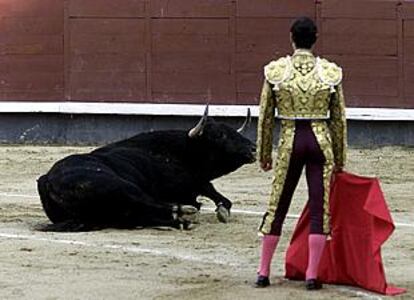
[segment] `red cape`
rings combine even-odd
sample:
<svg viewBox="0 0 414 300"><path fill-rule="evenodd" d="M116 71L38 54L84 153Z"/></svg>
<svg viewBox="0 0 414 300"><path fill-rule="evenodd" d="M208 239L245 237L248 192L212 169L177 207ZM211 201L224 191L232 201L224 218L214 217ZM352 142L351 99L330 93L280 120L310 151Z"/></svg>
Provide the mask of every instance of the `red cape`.
<svg viewBox="0 0 414 300"><path fill-rule="evenodd" d="M381 255L381 246L390 236L395 228L377 178L362 177L344 172L336 175L332 185L330 198L331 220L331 239L327 243L319 266L318 277L322 282L357 286L386 295L395 295L405 292L405 290L388 285L386 281ZM304 280L307 263L308 249L309 219L308 207L306 206L297 224L289 247L286 254L286 278Z"/></svg>

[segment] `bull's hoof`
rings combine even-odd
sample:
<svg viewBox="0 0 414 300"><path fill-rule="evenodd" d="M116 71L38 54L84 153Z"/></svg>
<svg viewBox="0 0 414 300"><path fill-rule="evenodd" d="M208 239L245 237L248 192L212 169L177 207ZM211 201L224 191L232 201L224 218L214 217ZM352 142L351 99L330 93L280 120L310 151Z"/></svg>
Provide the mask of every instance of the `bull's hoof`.
<svg viewBox="0 0 414 300"><path fill-rule="evenodd" d="M180 229L183 230L191 230L195 228L196 227L195 223L194 223L184 222L186 223L181 223L180 225Z"/></svg>
<svg viewBox="0 0 414 300"><path fill-rule="evenodd" d="M219 205L216 210L216 215L219 221L223 223L227 223L229 221L230 215L230 211L222 205Z"/></svg>
<svg viewBox="0 0 414 300"><path fill-rule="evenodd" d="M185 226L183 227L190 227L190 224L198 223L199 221L199 211L196 207L189 205L181 205L183 206L178 206L176 209L176 217L179 222ZM188 228L183 228L186 229Z"/></svg>

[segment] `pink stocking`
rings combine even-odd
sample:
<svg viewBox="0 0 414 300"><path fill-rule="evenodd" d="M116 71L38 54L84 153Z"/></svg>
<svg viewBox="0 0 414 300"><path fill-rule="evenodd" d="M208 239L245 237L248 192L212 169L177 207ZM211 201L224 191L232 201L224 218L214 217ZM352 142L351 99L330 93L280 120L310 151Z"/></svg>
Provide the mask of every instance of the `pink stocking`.
<svg viewBox="0 0 414 300"><path fill-rule="evenodd" d="M272 235L264 235L262 239L262 250L260 262L260 266L258 271L259 275L263 276L268 277L270 273L270 267L273 255L277 246L280 236Z"/></svg>
<svg viewBox="0 0 414 300"><path fill-rule="evenodd" d="M317 279L317 275L319 263L323 252L326 240L326 235L320 234L309 234L308 241L309 245L308 264L306 272L306 280L313 279Z"/></svg>

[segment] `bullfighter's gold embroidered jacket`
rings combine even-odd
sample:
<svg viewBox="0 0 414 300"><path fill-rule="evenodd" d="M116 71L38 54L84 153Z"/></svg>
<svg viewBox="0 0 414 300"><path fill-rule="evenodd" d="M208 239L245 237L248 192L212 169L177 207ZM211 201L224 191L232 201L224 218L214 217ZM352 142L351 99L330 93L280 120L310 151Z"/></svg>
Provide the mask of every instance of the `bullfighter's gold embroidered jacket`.
<svg viewBox="0 0 414 300"><path fill-rule="evenodd" d="M330 179L334 165L343 167L346 160L346 125L345 106L342 85L342 69L334 63L322 58L315 57L309 50L296 50L292 56L283 57L266 65L264 69L265 78L261 94L257 141L257 155L260 162L267 161L271 158L272 152L273 133L275 124L275 111L277 110L276 117L281 120L281 125L278 146L278 155L275 166L275 173L271 198L267 215L268 222L264 221L261 231L266 234L270 229L270 224L278 203L285 180L293 145L295 130L295 120L302 119L311 120L312 129L326 160L324 167L324 231L329 233L329 209L328 204Z"/></svg>

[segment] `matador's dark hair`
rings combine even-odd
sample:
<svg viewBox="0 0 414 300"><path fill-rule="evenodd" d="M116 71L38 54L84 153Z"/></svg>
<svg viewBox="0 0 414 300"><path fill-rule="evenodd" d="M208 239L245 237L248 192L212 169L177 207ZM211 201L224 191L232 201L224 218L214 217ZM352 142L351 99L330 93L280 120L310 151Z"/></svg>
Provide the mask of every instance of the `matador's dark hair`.
<svg viewBox="0 0 414 300"><path fill-rule="evenodd" d="M295 44L297 48L301 48L310 49L317 40L317 28L313 20L307 17L301 17L296 19L292 25L291 28L292 39Z"/></svg>

